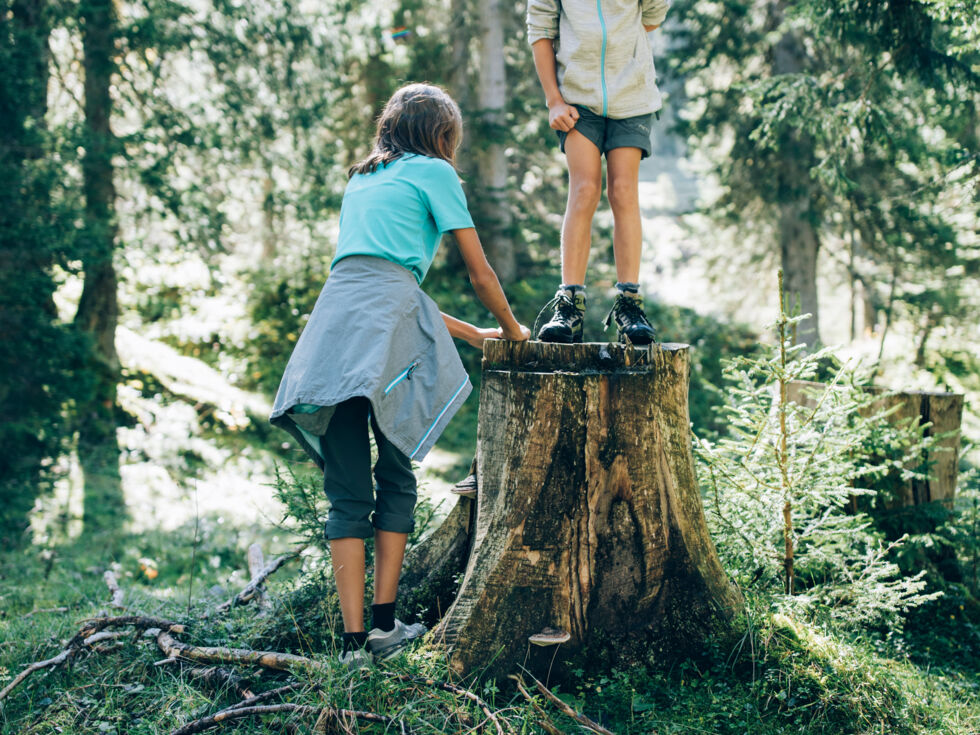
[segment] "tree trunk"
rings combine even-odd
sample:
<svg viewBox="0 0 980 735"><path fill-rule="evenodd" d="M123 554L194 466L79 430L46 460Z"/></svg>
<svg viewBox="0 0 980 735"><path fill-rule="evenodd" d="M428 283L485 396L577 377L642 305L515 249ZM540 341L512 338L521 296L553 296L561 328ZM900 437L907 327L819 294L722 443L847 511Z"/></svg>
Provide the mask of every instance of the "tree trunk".
<svg viewBox="0 0 980 735"><path fill-rule="evenodd" d="M478 507L473 545L458 596L434 633L451 651L452 666L462 674L479 670L498 677L524 664L540 678L560 676L572 665L587 669L638 660L665 660L700 652L707 636L729 634L742 600L723 571L706 528L692 459L688 407L689 356L686 345L665 345L645 351L614 344L562 345L489 341L485 345L478 438ZM550 628L567 633L568 639L558 650L529 645L529 637Z"/></svg>
<svg viewBox="0 0 980 735"><path fill-rule="evenodd" d="M116 516L124 509L118 463L119 459L115 413L119 363L115 345L115 333L118 320L117 279L113 259L117 230L112 158L115 142L110 125L112 110L111 81L115 68L115 12L113 0L86 0L82 5L86 139L82 165L85 199L85 249L83 257L84 285L74 324L92 339L92 367L96 381L93 400L79 408L79 456L85 476L85 531L97 530L99 526L111 527L117 523Z"/></svg>
<svg viewBox="0 0 980 735"><path fill-rule="evenodd" d="M812 348L820 341L817 281L817 260L820 242L817 227L820 217L816 212L810 170L814 158L812 137L793 130L783 135L780 144L780 165L777 174L780 187L777 227L782 270L785 276L784 291L787 311L791 314L810 314L812 318L801 323L797 329L795 340ZM798 73L806 67L807 56L804 45L793 31L786 31L772 48L772 76ZM771 9L771 25L778 29L783 17L785 2L776 2Z"/></svg>
<svg viewBox="0 0 980 735"><path fill-rule="evenodd" d="M513 220L508 200L507 163L505 152L507 88L506 65L504 54L504 7L500 0L487 0L479 3L480 39L478 101L482 138L477 145L477 167L474 182L477 192L479 224L488 258L502 283L512 282L516 275L515 244L513 234Z"/></svg>
<svg viewBox="0 0 980 735"><path fill-rule="evenodd" d="M33 165L43 154L49 70L47 0L14 0L0 4L0 63L4 70L0 83L0 197L0 445L0 496L0 548L19 546L29 541L25 533L42 478L44 459L58 449L58 417L63 392L51 377L64 346L53 301L54 284L50 271L52 250L50 223L50 180Z"/></svg>

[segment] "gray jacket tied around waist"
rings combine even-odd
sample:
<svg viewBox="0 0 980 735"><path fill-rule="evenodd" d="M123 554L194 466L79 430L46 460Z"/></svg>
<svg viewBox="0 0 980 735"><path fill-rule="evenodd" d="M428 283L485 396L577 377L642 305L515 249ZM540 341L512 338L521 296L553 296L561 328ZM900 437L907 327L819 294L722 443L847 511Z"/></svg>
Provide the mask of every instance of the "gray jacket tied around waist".
<svg viewBox="0 0 980 735"><path fill-rule="evenodd" d="M335 264L287 364L269 420L291 433L322 469L319 438L324 433L337 403L358 396L367 397L380 430L399 450L413 460L422 460L473 388L436 304L420 289L412 272L390 261L370 256L350 256ZM292 410L299 405L322 407L311 414Z"/></svg>

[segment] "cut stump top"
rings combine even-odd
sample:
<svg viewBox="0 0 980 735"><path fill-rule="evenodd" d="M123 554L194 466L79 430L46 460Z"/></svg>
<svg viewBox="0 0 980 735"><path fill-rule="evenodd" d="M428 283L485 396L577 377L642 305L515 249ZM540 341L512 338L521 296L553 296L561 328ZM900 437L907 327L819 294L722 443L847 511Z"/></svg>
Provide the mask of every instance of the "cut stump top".
<svg viewBox="0 0 980 735"><path fill-rule="evenodd" d="M654 344L648 347L637 347L618 343L596 342L573 344L548 343L534 340L519 342L500 340L485 340L483 366L487 370L534 372L601 373L618 372L652 372L677 359L686 360L689 345L677 343Z"/></svg>

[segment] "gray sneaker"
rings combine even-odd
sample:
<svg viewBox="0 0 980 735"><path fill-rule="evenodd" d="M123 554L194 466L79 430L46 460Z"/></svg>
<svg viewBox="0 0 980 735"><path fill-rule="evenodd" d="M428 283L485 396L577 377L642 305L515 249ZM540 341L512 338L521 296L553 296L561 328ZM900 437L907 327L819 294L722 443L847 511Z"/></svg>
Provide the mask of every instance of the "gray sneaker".
<svg viewBox="0 0 980 735"><path fill-rule="evenodd" d="M390 631L383 631L377 628L370 631L367 640L366 647L371 653L376 661L382 661L393 657L409 644L423 635L426 631L425 626L419 623L408 625L395 618L394 628Z"/></svg>
<svg viewBox="0 0 980 735"><path fill-rule="evenodd" d="M352 671L356 670L361 671L370 669L372 665L372 653L365 648L358 648L339 654L339 660L341 665Z"/></svg>

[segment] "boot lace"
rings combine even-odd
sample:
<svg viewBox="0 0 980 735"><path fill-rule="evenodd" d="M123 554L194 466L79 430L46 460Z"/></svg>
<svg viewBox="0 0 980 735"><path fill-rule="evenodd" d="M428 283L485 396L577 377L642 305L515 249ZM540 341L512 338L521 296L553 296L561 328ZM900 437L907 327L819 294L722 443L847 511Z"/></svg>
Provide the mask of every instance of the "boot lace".
<svg viewBox="0 0 980 735"><path fill-rule="evenodd" d="M639 322L649 325L650 324L638 300L620 295L616 299L612 308L607 315L604 321L604 326L608 329L615 315L620 315L627 325L631 325ZM616 323L619 324L619 318Z"/></svg>
<svg viewBox="0 0 980 735"><path fill-rule="evenodd" d="M554 297L542 307L535 320L533 334L537 334L538 330L538 325L543 315L550 310L554 309L555 315L558 321L569 324L580 315L573 301L564 291L558 291Z"/></svg>

